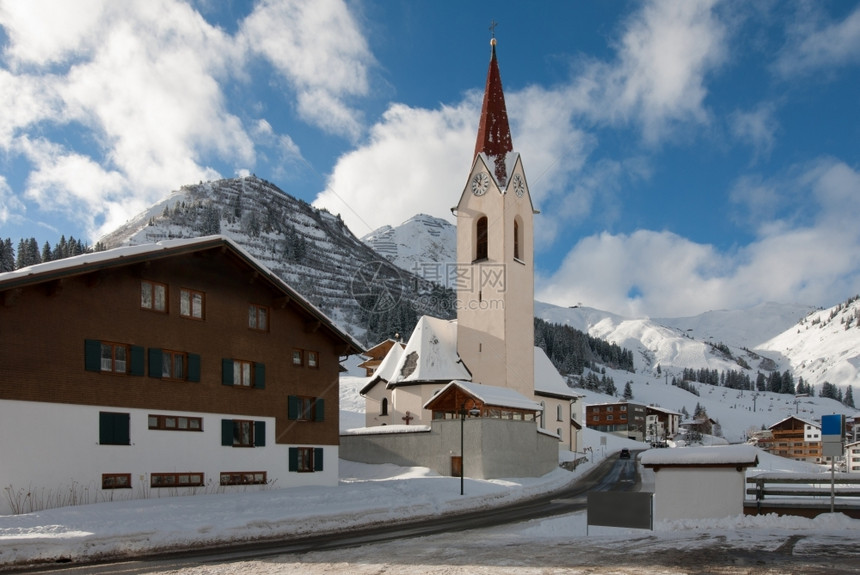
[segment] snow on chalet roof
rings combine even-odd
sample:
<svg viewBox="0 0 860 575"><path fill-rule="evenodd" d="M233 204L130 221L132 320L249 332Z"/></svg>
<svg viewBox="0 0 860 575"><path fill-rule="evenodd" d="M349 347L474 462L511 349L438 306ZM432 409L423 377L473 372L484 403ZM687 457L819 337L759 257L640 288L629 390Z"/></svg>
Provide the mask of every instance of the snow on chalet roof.
<svg viewBox="0 0 860 575"><path fill-rule="evenodd" d="M212 235L196 238L168 240L152 243L120 247L103 251L99 251L33 265L0 274L0 290L9 289L65 277L88 273L105 268L128 264L226 245L310 313L319 319L331 330L352 347L354 353L360 353L364 347L351 336L339 328L330 318L244 249L228 237L219 235Z"/></svg>
<svg viewBox="0 0 860 575"><path fill-rule="evenodd" d="M445 320L428 316L421 316L388 382L388 388L403 384L471 379L471 375L460 359L457 350L457 325L455 320Z"/></svg>
<svg viewBox="0 0 860 575"><path fill-rule="evenodd" d="M583 397L585 396L574 391L567 385L565 381L541 347L534 346L534 385L536 394L567 398L574 398Z"/></svg>
<svg viewBox="0 0 860 575"><path fill-rule="evenodd" d="M646 467L665 466L699 466L703 465L718 466L731 466L735 465L754 466L758 465L757 449L751 446L743 445L733 445L731 446L696 447L664 449L651 449L644 452L639 458L640 462Z"/></svg>
<svg viewBox="0 0 860 575"><path fill-rule="evenodd" d="M810 426L820 429L821 425L793 415L786 417L779 421L771 425L768 429L772 429L789 420L794 419L803 423Z"/></svg>
<svg viewBox="0 0 860 575"><path fill-rule="evenodd" d="M538 411L542 411L542 406L512 389L487 385L469 381L451 381L423 406L426 410L428 404L444 394L452 387L458 387L471 396L488 406L509 408Z"/></svg>

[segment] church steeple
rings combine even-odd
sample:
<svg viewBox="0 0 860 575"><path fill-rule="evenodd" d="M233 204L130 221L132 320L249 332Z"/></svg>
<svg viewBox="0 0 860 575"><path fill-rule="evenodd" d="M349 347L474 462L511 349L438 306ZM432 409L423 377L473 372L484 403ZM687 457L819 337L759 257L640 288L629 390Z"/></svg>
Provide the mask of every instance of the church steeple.
<svg viewBox="0 0 860 575"><path fill-rule="evenodd" d="M507 153L513 151L512 142L504 98L498 63L496 56L496 41L495 37L491 39L492 52L488 72L475 150L473 158L484 152L494 164L493 171L499 184L504 187L508 177L505 161Z"/></svg>

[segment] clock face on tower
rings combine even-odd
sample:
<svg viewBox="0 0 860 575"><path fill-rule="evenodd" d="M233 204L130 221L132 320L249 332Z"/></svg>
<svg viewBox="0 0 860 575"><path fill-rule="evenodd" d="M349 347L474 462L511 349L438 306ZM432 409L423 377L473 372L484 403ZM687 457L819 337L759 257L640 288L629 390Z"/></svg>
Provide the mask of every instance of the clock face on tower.
<svg viewBox="0 0 860 575"><path fill-rule="evenodd" d="M523 178L520 174L516 174L513 179L513 185L516 196L522 198L525 192L525 183Z"/></svg>
<svg viewBox="0 0 860 575"><path fill-rule="evenodd" d="M474 195L479 196L485 194L489 186L489 175L485 172L481 171L474 175L471 180L471 190Z"/></svg>

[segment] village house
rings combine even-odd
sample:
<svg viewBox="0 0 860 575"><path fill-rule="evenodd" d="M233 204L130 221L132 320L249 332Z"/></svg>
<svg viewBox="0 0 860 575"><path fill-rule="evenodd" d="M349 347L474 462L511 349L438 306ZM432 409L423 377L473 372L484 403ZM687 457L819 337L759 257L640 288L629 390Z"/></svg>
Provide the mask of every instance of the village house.
<svg viewBox="0 0 860 575"><path fill-rule="evenodd" d="M860 473L860 440L845 444L845 453L846 471L853 473Z"/></svg>
<svg viewBox="0 0 860 575"><path fill-rule="evenodd" d="M792 415L768 427L772 435L770 439L759 440L757 446L772 454L800 461L805 461L813 463L822 463L821 426Z"/></svg>
<svg viewBox="0 0 860 575"><path fill-rule="evenodd" d="M681 414L675 411L649 405L646 409L646 424L647 440L652 446L663 447L667 446L667 441L675 436L679 432L680 428Z"/></svg>
<svg viewBox="0 0 860 575"><path fill-rule="evenodd" d="M369 377L373 375L390 350L394 345L398 345L402 349L405 345L398 340L389 338L377 344L365 351L361 356L366 359L357 367L365 369L365 374Z"/></svg>
<svg viewBox="0 0 860 575"><path fill-rule="evenodd" d="M361 351L360 345L299 294L232 241L220 235L113 249L36 265L0 275L0 484L8 491L0 499L0 513L10 513L10 500L23 510L40 504L27 498L89 497L91 501L258 488L337 484L339 448L339 375L341 359Z"/></svg>
<svg viewBox="0 0 860 575"><path fill-rule="evenodd" d="M586 423L588 428L603 432L638 441L645 441L647 420L647 405L626 401L585 405Z"/></svg>

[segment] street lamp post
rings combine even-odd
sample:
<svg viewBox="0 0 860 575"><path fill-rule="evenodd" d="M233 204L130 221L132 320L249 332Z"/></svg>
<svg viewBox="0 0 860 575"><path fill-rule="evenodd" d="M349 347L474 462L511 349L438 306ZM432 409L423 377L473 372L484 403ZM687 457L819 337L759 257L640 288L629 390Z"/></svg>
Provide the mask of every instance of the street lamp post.
<svg viewBox="0 0 860 575"><path fill-rule="evenodd" d="M466 403L465 400L462 404L460 412L461 418L461 432L460 436L461 441L460 450L461 457L460 470L460 495L464 495L465 456L464 455L464 424L466 416ZM480 410L473 408L469 410L469 415L476 416L480 414Z"/></svg>

